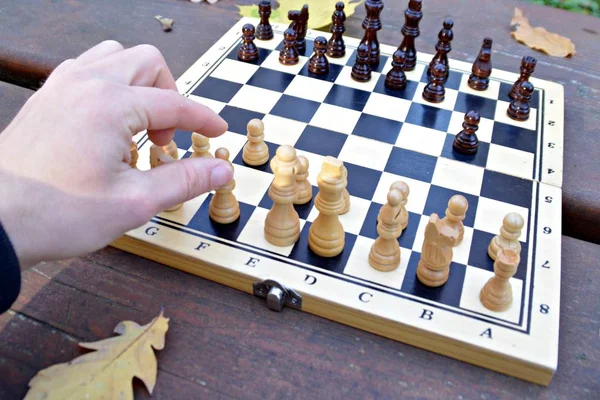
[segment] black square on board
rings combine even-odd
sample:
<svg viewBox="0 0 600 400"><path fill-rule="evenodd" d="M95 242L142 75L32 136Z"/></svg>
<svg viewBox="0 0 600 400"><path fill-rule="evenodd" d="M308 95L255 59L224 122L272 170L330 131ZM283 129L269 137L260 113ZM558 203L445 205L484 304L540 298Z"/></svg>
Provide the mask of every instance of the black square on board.
<svg viewBox="0 0 600 400"><path fill-rule="evenodd" d="M478 112L481 118L494 119L496 110L496 105L497 101L487 98L466 93L459 92L458 95L454 110L465 114L472 110Z"/></svg>
<svg viewBox="0 0 600 400"><path fill-rule="evenodd" d="M437 163L437 157L432 156L405 149L394 147L391 153L385 168L386 172L430 183Z"/></svg>
<svg viewBox="0 0 600 400"><path fill-rule="evenodd" d="M403 124L400 122L372 115L368 114L362 114L352 133L358 136L365 137L390 144L395 144Z"/></svg>
<svg viewBox="0 0 600 400"><path fill-rule="evenodd" d="M275 154L277 149L279 145L266 141L265 142L269 151L269 160L265 163L261 165L257 166L253 166L246 164L243 160L243 149L239 151L235 158L232 161L233 164L242 165L249 168L261 171L272 174L272 170L270 166L270 161Z"/></svg>
<svg viewBox="0 0 600 400"><path fill-rule="evenodd" d="M484 173L481 191L481 197L485 197L507 203L520 206L530 210L531 206L533 190L533 182L528 180L523 179L503 174L495 171L485 170Z"/></svg>
<svg viewBox="0 0 600 400"><path fill-rule="evenodd" d="M320 103L314 101L303 99L294 96L284 95L279 100L270 112L270 114L298 121L306 123L309 123L320 106Z"/></svg>
<svg viewBox="0 0 600 400"><path fill-rule="evenodd" d="M420 282L416 273L421 254L418 252L413 251L408 264L401 290L402 292L410 294L429 300L435 301L442 304L455 307L459 307L463 286L467 266L453 262L450 265L450 270L447 282L443 285L439 287L430 287Z"/></svg>
<svg viewBox="0 0 600 400"><path fill-rule="evenodd" d="M447 132L452 115L452 111L414 102L412 103L405 121L412 124L437 130ZM416 96L422 95L417 93Z"/></svg>
<svg viewBox="0 0 600 400"><path fill-rule="evenodd" d="M321 75L310 72L308 68L310 62L306 62L299 74L300 75L329 82L335 82L342 70L344 66L338 65L340 64L329 63L329 68L327 73Z"/></svg>
<svg viewBox="0 0 600 400"><path fill-rule="evenodd" d="M386 76L385 74L380 76L376 85L374 92L395 97L400 98L411 101L414 97L418 86L418 82L407 80L405 88L396 90L390 89L385 86Z"/></svg>
<svg viewBox="0 0 600 400"><path fill-rule="evenodd" d="M373 197L382 174L382 172L380 171L360 166L351 163L345 162L344 165L346 168L348 173L347 182L347 189L351 196L359 197L370 201Z"/></svg>
<svg viewBox="0 0 600 400"><path fill-rule="evenodd" d="M261 113L256 112L240 108L227 105L223 109L219 114L228 124L228 130L231 132L240 134L247 135L247 126L250 120L257 118L262 120L265 115Z"/></svg>
<svg viewBox="0 0 600 400"><path fill-rule="evenodd" d="M487 160L489 152L489 143L479 141L477 151L474 155L467 155L457 152L453 151L453 143L456 136L448 133L445 140L444 146L442 152L442 156L450 159L463 162L474 165L480 166L485 168L487 164Z"/></svg>
<svg viewBox="0 0 600 400"><path fill-rule="evenodd" d="M492 136L492 143L519 150L535 154L537 147L537 141L538 135L536 131L520 128L516 126L502 123L496 121L494 124Z"/></svg>
<svg viewBox="0 0 600 400"><path fill-rule="evenodd" d="M286 90L290 83L294 79L295 75L266 68L259 68L246 84L282 93ZM256 101L260 101L260 99L256 99Z"/></svg>
<svg viewBox="0 0 600 400"><path fill-rule="evenodd" d="M199 86L195 88L192 93L193 95L219 101L227 103L233 98L243 85L235 82L209 76L201 82Z"/></svg>
<svg viewBox="0 0 600 400"><path fill-rule="evenodd" d="M478 197L473 195L458 191L434 185L431 185L427 198L423 214L428 216L435 212L441 218L445 217L445 214L450 198L455 195L463 195L467 200L468 204L468 208L466 212L466 216L463 222L464 225L470 227L474 226L475 219L478 203Z"/></svg>
<svg viewBox="0 0 600 400"><path fill-rule="evenodd" d="M192 229L225 239L233 241L236 241L254 211L255 207L239 201L240 211L240 217L235 221L228 224L222 224L214 222L209 215L210 202L214 196L211 192L203 203L187 226Z"/></svg>
<svg viewBox="0 0 600 400"><path fill-rule="evenodd" d="M347 139L347 135L324 129L308 125L304 130L294 147L298 150L302 150L324 156L338 157L344 144Z"/></svg>
<svg viewBox="0 0 600 400"><path fill-rule="evenodd" d="M324 101L325 103L359 111L363 110L370 96L370 92L364 91L340 85L334 84Z"/></svg>
<svg viewBox="0 0 600 400"><path fill-rule="evenodd" d="M178 149L186 150L190 149L192 145L192 141L191 137L192 133L191 131L186 131L177 129L176 131L175 129L174 140Z"/></svg>
<svg viewBox="0 0 600 400"><path fill-rule="evenodd" d="M499 99L510 103L513 99L509 95L513 84L506 83L502 82L500 85ZM532 95L532 98L530 102L530 108L541 109L540 98L541 100L541 91L534 87L534 91Z"/></svg>
<svg viewBox="0 0 600 400"><path fill-rule="evenodd" d="M497 235L475 229L474 228L468 263L471 266L486 270L492 272L494 271L494 261L488 256L488 247L493 238ZM521 261L513 278L524 280L527 274L528 246L526 242L521 242L521 250L520 257ZM500 222L498 228L498 235L502 223Z"/></svg>
<svg viewBox="0 0 600 400"><path fill-rule="evenodd" d="M294 207L299 216L300 220L307 220L309 215L313 208L315 198L318 192L318 187L312 185L312 198L308 203L300 205L294 205ZM273 202L269 195L268 190L259 203L259 207L269 210L273 207Z"/></svg>

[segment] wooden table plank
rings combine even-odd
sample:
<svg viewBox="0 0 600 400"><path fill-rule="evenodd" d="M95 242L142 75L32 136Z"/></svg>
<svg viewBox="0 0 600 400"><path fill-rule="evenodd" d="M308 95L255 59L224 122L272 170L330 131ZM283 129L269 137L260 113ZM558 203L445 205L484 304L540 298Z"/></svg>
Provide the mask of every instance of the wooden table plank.
<svg viewBox="0 0 600 400"><path fill-rule="evenodd" d="M30 90L3 82L0 82L0 133L6 128L27 100L34 92Z"/></svg>
<svg viewBox="0 0 600 400"><path fill-rule="evenodd" d="M166 348L158 354L159 372L155 398L184 399L202 395L241 398L321 397L325 394L355 398L397 398L401 396L425 398L493 398L509 397L530 398L591 398L600 391L600 341L597 336L600 313L597 304L600 269L595 268L600 252L600 246L563 237L563 275L559 361L559 369L550 386L545 388L409 346L291 309L278 313L266 309L264 300L111 248L105 249L82 259L41 265L25 273L23 292L14 308L14 313L0 318L0 391L3 399L22 398L27 388L27 382L39 369L71 359L80 353L76 342L97 340L112 336L112 330L119 321L128 319L143 323L150 321L163 305L170 322ZM135 387L139 398L148 398L143 387Z"/></svg>
<svg viewBox="0 0 600 400"><path fill-rule="evenodd" d="M518 71L521 57L533 52L511 39L509 26L515 4L521 7L534 25L542 24L548 29L571 38L577 46L577 55L571 59L554 58L535 52L538 61L535 76L565 84L566 108L566 131L564 169L563 228L566 235L600 243L600 169L596 161L600 148L595 129L600 123L597 105L600 101L600 40L598 19L540 6L511 1L479 0L449 0L444 2L425 3L420 36L417 40L417 48L432 53L442 21L447 15L455 20L451 57L473 62L484 36L494 37L493 64L495 68ZM202 54L239 18L235 4L252 4L254 0L222 0L214 5L175 0L118 1L74 0L63 2L44 0L25 0L0 6L4 21L0 26L0 79L35 89L52 69L62 60L76 56L104 39L117 39L127 47L142 43L152 43L162 51L175 76L179 76ZM400 44L405 1L395 4L388 1L382 14L383 28L379 35L381 43ZM360 36L364 9L360 6L357 13L347 20L347 35ZM176 19L172 32L164 33L153 16L160 15Z"/></svg>

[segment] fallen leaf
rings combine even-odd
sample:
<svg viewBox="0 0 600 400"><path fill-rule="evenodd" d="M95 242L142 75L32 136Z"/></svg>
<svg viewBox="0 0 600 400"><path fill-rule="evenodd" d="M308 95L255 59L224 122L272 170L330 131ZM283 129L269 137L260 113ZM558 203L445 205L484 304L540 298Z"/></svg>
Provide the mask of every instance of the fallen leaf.
<svg viewBox="0 0 600 400"><path fill-rule="evenodd" d="M172 26L175 20L168 18L158 15L154 17L161 23L161 24L163 31L168 32L172 30Z"/></svg>
<svg viewBox="0 0 600 400"><path fill-rule="evenodd" d="M69 362L55 365L40 371L29 383L30 388L24 400L42 399L46 400L59 399L133 399L132 378L137 377L142 381L151 395L156 381L157 369L157 362L152 348L159 350L164 348L169 319L164 317L162 312L147 325L141 326L132 321L124 321L118 324L114 330L119 336L95 342L78 344L83 348L97 350L80 356Z"/></svg>
<svg viewBox="0 0 600 400"><path fill-rule="evenodd" d="M570 57L576 53L575 46L571 40L558 34L550 32L542 27L532 27L528 19L524 16L523 12L519 8L515 8L515 12L511 22L512 31L511 36L519 42L524 44L535 50L540 51L551 56L562 57Z"/></svg>
<svg viewBox="0 0 600 400"><path fill-rule="evenodd" d="M308 29L319 29L328 26L332 21L332 15L335 10L335 4L340 0L278 0L279 7L271 11L270 22L289 23L288 15L288 11L293 10L299 10L307 3L309 7L309 14ZM259 18L258 9L258 5L243 6L237 5L241 16ZM344 0L345 7L344 11L347 17L351 16L355 11L357 6L361 5L363 0L356 1L352 0Z"/></svg>

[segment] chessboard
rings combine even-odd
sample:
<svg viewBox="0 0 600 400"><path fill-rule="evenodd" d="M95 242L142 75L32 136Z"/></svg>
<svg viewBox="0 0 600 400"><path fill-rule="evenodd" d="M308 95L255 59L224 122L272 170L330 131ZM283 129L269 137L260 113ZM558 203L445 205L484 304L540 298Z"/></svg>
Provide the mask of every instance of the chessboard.
<svg viewBox="0 0 600 400"><path fill-rule="evenodd" d="M492 70L487 90L474 90L467 84L474 64L449 58L444 100L436 103L424 99L423 93L429 81L427 70L435 52L418 51L415 69L405 71L406 85L397 91L385 85L397 47L380 43L380 63L372 68L369 80L361 81L351 78L361 38L344 36L345 55L329 58L327 72L313 73L308 69L318 36L329 38L331 33L306 29L305 48L292 65L281 62L288 25L272 23L273 38L265 40L254 39L255 59L239 60L238 51L244 43L243 26L258 26L260 20L242 18L176 81L181 94L211 108L230 124L224 135L199 142L194 132L176 131L173 158L187 158L202 150L228 158L235 170L232 192L240 210L234 222L218 223L209 217L214 190L159 215L116 241L112 246L260 297L275 311L300 310L545 386L557 370L561 256L561 197L564 99L561 85L533 76L528 79L533 86L528 120L520 121L507 117L512 85L519 79L519 61L512 71ZM283 184L278 184L272 196L275 173L284 169L276 154L282 148L304 159L304 184L310 183L310 201L292 206L298 214L299 236L291 245L275 245L266 238L265 223ZM332 211L332 190L331 178L345 187L350 208L334 218L343 226L343 250L335 256L320 256L310 245L311 227L324 209ZM471 109L479 113L477 152L472 156L453 151L453 143ZM379 236L397 237L399 263L388 271L371 266L370 255ZM422 262L449 256L447 280L440 286L422 284L417 272ZM251 131L261 130L269 161L257 166L244 162L244 150ZM152 144L144 131L134 137L137 169L151 169ZM521 250L513 266L509 258L495 263L487 252L494 239ZM509 307L499 312L483 304L481 298L484 287L509 293ZM442 239L454 234L443 227L455 208L462 208L460 244L448 246ZM401 231L392 228L402 208L408 221ZM389 228L378 230L378 218ZM317 202L320 189L327 193Z"/></svg>

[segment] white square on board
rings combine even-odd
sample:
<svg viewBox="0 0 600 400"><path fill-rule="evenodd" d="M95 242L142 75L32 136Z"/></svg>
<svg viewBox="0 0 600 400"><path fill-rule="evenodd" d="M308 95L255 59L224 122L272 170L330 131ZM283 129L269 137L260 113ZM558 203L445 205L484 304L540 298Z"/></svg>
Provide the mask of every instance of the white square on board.
<svg viewBox="0 0 600 400"><path fill-rule="evenodd" d="M261 67L279 71L295 75L299 74L299 73L307 62L308 62L309 58L304 56L299 56L299 62L294 65L284 65L280 63L279 58L279 52L274 51L262 62Z"/></svg>
<svg viewBox="0 0 600 400"><path fill-rule="evenodd" d="M271 50L275 50L275 49L283 40L283 34L281 33L274 32L273 38L269 40L260 40L257 38L254 42L257 47Z"/></svg>
<svg viewBox="0 0 600 400"><path fill-rule="evenodd" d="M413 102L414 102L434 107L448 110L452 111L454 109L458 96L458 91L453 89L445 88L445 96L443 101L439 103L435 103L427 101L423 97L423 90L427 84L423 82L419 82L415 94L413 98Z"/></svg>
<svg viewBox="0 0 600 400"><path fill-rule="evenodd" d="M241 151L247 140L246 135L242 135L228 131L226 131L223 135L213 138L209 138L209 142L210 148L209 150L213 156L216 150L221 147L226 148L229 152L230 156L228 161L233 161ZM192 151L191 146L189 151Z"/></svg>
<svg viewBox="0 0 600 400"><path fill-rule="evenodd" d="M475 217L474 228L481 231L487 232L494 235L498 235L502 226L504 217L509 213L514 212L520 214L524 221L524 223L519 240L525 242L527 239L529 212L526 208L495 200L483 197L478 198L478 204Z"/></svg>
<svg viewBox="0 0 600 400"><path fill-rule="evenodd" d="M534 154L520 150L515 149L495 144L491 144L489 150L486 167L491 170L532 180L534 171Z"/></svg>
<svg viewBox="0 0 600 400"><path fill-rule="evenodd" d="M334 83L341 85L365 91L372 92L374 89L379 79L380 74L376 72L371 72L371 79L366 82L359 82L353 79L351 75L352 71L352 66L344 66L342 70Z"/></svg>
<svg viewBox="0 0 600 400"><path fill-rule="evenodd" d="M170 221L176 222L187 226L198 211L208 196L208 193L206 193L184 203L179 209L172 211L164 211L158 214L158 216Z"/></svg>
<svg viewBox="0 0 600 400"><path fill-rule="evenodd" d="M213 111L214 112L218 114L221 112L226 105L226 103L225 103L211 99L194 95L190 95L189 98L194 101L207 107Z"/></svg>
<svg viewBox="0 0 600 400"><path fill-rule="evenodd" d="M415 151L420 153L427 154L434 156L440 156L442 152L447 134L444 132L421 126L408 123L404 123L396 142L396 146L402 148Z"/></svg>
<svg viewBox="0 0 600 400"><path fill-rule="evenodd" d="M408 80L416 82L420 82L422 76L426 66L424 64L418 63L412 71L404 71L407 79ZM388 72L392 69L391 63L392 59L391 55L389 59L385 65L382 71L382 75L386 76Z"/></svg>
<svg viewBox="0 0 600 400"><path fill-rule="evenodd" d="M236 185L233 192L239 202L241 202L255 206L258 206L263 197L268 190L273 179L273 175L259 170L236 164L235 166L234 164Z"/></svg>
<svg viewBox="0 0 600 400"><path fill-rule="evenodd" d="M459 91L469 94L487 98L494 100L498 99L499 95L500 86L500 82L495 80L490 80L488 89L482 91L474 90L468 86L469 74L463 74L461 80Z"/></svg>
<svg viewBox="0 0 600 400"><path fill-rule="evenodd" d="M413 213L422 214L424 210L431 185L428 183L413 179L393 174L387 172L383 172L377 187L372 201L381 204L385 204L387 201L387 196L391 185L396 181L404 181L409 187L409 191L408 200L406 206L406 210Z"/></svg>
<svg viewBox="0 0 600 400"><path fill-rule="evenodd" d="M356 135L349 135L338 157L343 161L380 171L384 170L386 164L393 147L392 145Z"/></svg>
<svg viewBox="0 0 600 400"><path fill-rule="evenodd" d="M389 96L374 92L370 96L363 110L364 113L400 122L404 122L412 104L410 101L400 98Z"/></svg>
<svg viewBox="0 0 600 400"><path fill-rule="evenodd" d="M300 136L304 130L307 124L297 121L269 114L262 119L265 127L264 133L265 137L264 140L273 143L280 145L287 145L294 146Z"/></svg>
<svg viewBox="0 0 600 400"><path fill-rule="evenodd" d="M350 196L350 208L347 213L339 216L339 220L343 226L344 231L355 235L359 234L366 218L371 202L361 198ZM318 217L319 213L318 209L314 205L307 219L311 224Z"/></svg>
<svg viewBox="0 0 600 400"><path fill-rule="evenodd" d="M481 117L476 134L479 141L482 142L490 143L491 141L494 125L494 121L486 118ZM454 111L453 110L452 114L448 129L448 133L455 135L461 132L463 129L462 125L466 114L462 112Z"/></svg>
<svg viewBox="0 0 600 400"><path fill-rule="evenodd" d="M283 94L274 91L249 85L245 85L239 90L229 103L230 106L236 107L248 110L266 114L270 112Z"/></svg>
<svg viewBox="0 0 600 400"><path fill-rule="evenodd" d="M483 168L458 161L442 158L438 158L432 180L432 184L454 190L459 191L478 196L481 190L484 172Z"/></svg>
<svg viewBox="0 0 600 400"><path fill-rule="evenodd" d="M537 116L537 109L531 107L529 118L525 121L518 121L514 120L508 116L507 111L510 104L509 102L498 100L496 105L495 118L494 116L495 121L501 122L507 124L530 130L536 130Z"/></svg>
<svg viewBox="0 0 600 400"><path fill-rule="evenodd" d="M333 83L312 78L297 74L288 86L284 93L284 94L321 103L324 101L333 86Z"/></svg>
<svg viewBox="0 0 600 400"><path fill-rule="evenodd" d="M357 111L346 108L324 103L319 106L317 111L310 122L310 125L337 132L347 134L351 134L359 120L361 113Z"/></svg>
<svg viewBox="0 0 600 400"><path fill-rule="evenodd" d="M228 81L244 84L250 79L259 68L259 66L253 64L230 59L226 57L211 74L212 77L222 79Z"/></svg>

